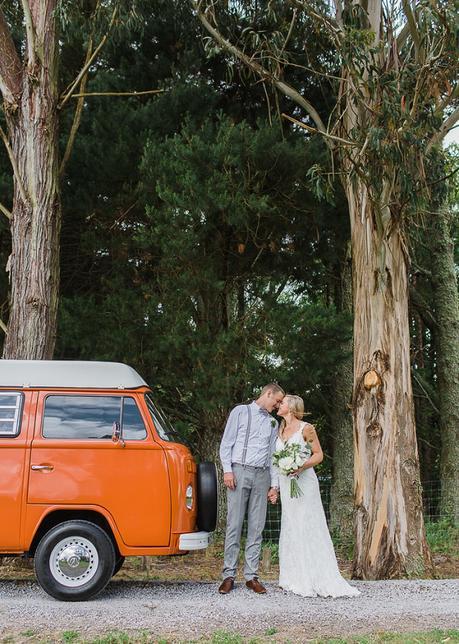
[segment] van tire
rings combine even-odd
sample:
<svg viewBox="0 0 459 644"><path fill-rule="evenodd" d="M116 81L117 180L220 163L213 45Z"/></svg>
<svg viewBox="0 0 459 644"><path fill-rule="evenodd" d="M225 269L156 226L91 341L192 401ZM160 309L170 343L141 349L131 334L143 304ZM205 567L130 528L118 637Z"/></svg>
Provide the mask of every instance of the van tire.
<svg viewBox="0 0 459 644"><path fill-rule="evenodd" d="M116 560L114 568L113 575L111 576L114 576L119 572L123 565L125 561L125 557L123 556L119 556Z"/></svg>
<svg viewBox="0 0 459 644"><path fill-rule="evenodd" d="M197 477L197 497L198 507L197 521L198 529L207 532L211 532L215 530L217 519L218 491L217 482L217 474L215 464L211 462L203 462L198 464Z"/></svg>
<svg viewBox="0 0 459 644"><path fill-rule="evenodd" d="M114 573L116 557L113 543L110 537L101 527L88 521L80 520L70 520L62 523L52 528L44 535L39 543L35 553L35 570L38 581L42 588L51 596L61 601L82 601L92 598L104 589Z"/></svg>

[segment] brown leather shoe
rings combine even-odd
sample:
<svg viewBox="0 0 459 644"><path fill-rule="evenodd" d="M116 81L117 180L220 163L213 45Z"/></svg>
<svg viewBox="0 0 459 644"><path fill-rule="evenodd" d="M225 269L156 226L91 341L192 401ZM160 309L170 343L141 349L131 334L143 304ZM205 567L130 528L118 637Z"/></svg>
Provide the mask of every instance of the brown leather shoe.
<svg viewBox="0 0 459 644"><path fill-rule="evenodd" d="M253 579L246 582L246 587L258 594L264 594L267 592L265 587L260 583L257 577L254 577Z"/></svg>
<svg viewBox="0 0 459 644"><path fill-rule="evenodd" d="M234 578L232 577L228 577L223 580L223 581L218 590L219 594L227 594L229 593L233 590L234 586Z"/></svg>

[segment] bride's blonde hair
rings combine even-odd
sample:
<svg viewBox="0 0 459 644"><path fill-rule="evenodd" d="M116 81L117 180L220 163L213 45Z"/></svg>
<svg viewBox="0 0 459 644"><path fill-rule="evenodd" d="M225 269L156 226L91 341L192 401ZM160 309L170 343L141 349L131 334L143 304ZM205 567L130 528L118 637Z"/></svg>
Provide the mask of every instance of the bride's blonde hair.
<svg viewBox="0 0 459 644"><path fill-rule="evenodd" d="M301 420L305 414L304 409L304 403L303 399L299 396L291 394L286 394L284 399L287 403L289 411L292 413L295 418ZM280 426L280 434L282 435L286 424L285 419L282 419Z"/></svg>

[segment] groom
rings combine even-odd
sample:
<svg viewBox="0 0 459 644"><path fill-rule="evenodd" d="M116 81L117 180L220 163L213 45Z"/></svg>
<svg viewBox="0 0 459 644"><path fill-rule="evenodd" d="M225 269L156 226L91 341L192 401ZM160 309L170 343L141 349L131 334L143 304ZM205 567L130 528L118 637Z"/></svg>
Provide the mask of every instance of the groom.
<svg viewBox="0 0 459 644"><path fill-rule="evenodd" d="M245 551L244 575L247 587L257 593L266 593L266 589L259 581L257 575L267 508L267 497L272 502L276 502L278 486L277 474L272 464L272 455L274 451L278 427L277 421L271 416L271 412L277 410L285 394L281 387L273 383L265 386L256 400L249 404L237 405L231 412L227 421L220 447L220 456L224 473L224 484L227 489L227 522L224 560L223 581L219 588L220 594L227 594L233 589L240 546L241 534L244 518L247 512L247 537Z"/></svg>

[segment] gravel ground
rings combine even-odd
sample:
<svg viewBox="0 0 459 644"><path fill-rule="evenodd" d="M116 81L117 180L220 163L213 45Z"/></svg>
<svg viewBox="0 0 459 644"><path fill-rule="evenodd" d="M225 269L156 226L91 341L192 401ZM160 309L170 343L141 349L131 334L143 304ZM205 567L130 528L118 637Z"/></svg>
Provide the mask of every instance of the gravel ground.
<svg viewBox="0 0 459 644"><path fill-rule="evenodd" d="M151 582L147 583L123 582L113 581L102 594L92 601L77 603L57 602L45 594L38 585L32 582L0 581L0 635L15 634L30 630L52 638L65 631L75 630L84 638L115 631L134 633L143 630L172 639L196 639L220 630L251 636L261 636L269 629L276 629L275 640L290 638L297 642L320 636L333 636L381 631L424 631L436 628L446 629L459 628L459 580L441 580L388 581L374 582L352 582L362 593L360 597L343 599L303 598L282 591L275 584L267 583L268 595L257 596L240 582L229 596L220 596L217 592L217 584L188 582L176 583Z"/></svg>

